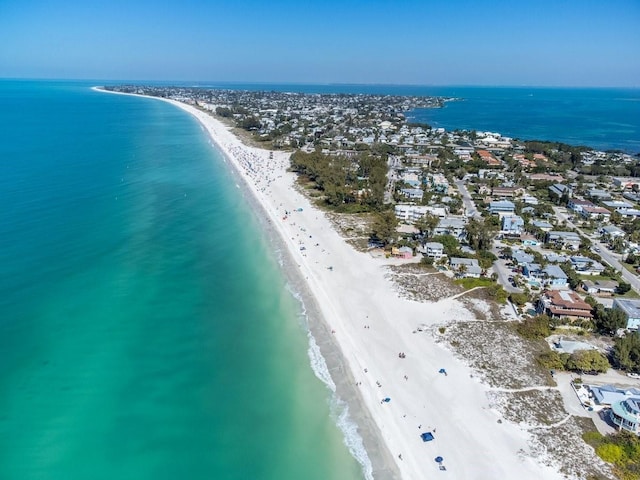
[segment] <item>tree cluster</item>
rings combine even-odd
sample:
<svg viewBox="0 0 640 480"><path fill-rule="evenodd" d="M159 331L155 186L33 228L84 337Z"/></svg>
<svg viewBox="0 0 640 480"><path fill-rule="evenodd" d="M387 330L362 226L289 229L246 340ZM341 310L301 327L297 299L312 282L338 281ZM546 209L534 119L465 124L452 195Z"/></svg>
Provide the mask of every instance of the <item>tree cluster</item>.
<svg viewBox="0 0 640 480"><path fill-rule="evenodd" d="M640 372L640 332L636 332L625 335L624 337L616 339L612 354L612 358L615 364L621 368L630 371Z"/></svg>
<svg viewBox="0 0 640 480"><path fill-rule="evenodd" d="M318 151L309 153L298 151L291 156L291 168L315 183L316 188L324 193L324 198L327 205L335 207L340 207L350 204L356 204L361 206L363 210L378 211L383 210L384 192L386 183L387 165L385 158L363 153L355 163L343 156L327 156Z"/></svg>

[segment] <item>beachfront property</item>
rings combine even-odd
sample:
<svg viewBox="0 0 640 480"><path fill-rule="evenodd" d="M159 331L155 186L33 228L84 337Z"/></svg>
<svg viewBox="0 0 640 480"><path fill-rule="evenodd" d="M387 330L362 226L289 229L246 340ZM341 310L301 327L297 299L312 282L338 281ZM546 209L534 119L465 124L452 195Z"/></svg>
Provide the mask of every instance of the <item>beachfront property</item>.
<svg viewBox="0 0 640 480"><path fill-rule="evenodd" d="M541 296L538 302L537 309L538 313L542 313L546 314L551 318L567 319L571 321L580 320L588 320L593 318L592 307L578 296L575 292L566 290L546 290Z"/></svg>
<svg viewBox="0 0 640 480"><path fill-rule="evenodd" d="M436 259L436 260L446 256L444 252L444 247L441 243L437 242L428 242L423 244L422 250L425 256Z"/></svg>
<svg viewBox="0 0 640 480"><path fill-rule="evenodd" d="M456 272L458 276L465 277L478 278L482 275L482 270L479 264L477 259L470 258L466 258L452 257L449 262L449 265L452 270Z"/></svg>
<svg viewBox="0 0 640 480"><path fill-rule="evenodd" d="M409 204L397 204L394 208L394 213L399 220L409 223L414 223L424 217L425 215L430 214L444 219L448 214L446 207L442 206L433 206Z"/></svg>
<svg viewBox="0 0 640 480"><path fill-rule="evenodd" d="M612 308L617 309L623 311L627 319L626 328L632 330L638 330L640 327L640 300L636 299L630 299L616 298L613 303Z"/></svg>
<svg viewBox="0 0 640 480"><path fill-rule="evenodd" d="M450 216L449 217L441 218L437 226L433 231L433 235L450 235L459 240L464 240L467 234L466 229L466 218Z"/></svg>
<svg viewBox="0 0 640 480"><path fill-rule="evenodd" d="M638 396L619 401L611 405L610 418L613 423L618 426L619 431L624 430L628 431L637 435L640 435L640 391L638 391Z"/></svg>

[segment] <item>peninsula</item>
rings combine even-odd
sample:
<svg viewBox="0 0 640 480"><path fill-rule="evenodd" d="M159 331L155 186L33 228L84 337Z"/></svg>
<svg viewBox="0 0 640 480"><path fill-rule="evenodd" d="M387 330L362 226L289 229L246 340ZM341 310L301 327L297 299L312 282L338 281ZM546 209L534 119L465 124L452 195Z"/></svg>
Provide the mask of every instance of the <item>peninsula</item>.
<svg viewBox="0 0 640 480"><path fill-rule="evenodd" d="M305 303L312 319L311 330L333 374L327 385L348 403L369 457L360 459L366 478L428 479L446 470L456 478L584 478L593 475L611 479L612 471L581 438L582 433L595 433L594 409L582 409L573 372L586 370L578 357L531 347L526 338L552 338L552 333L585 331L610 335L597 349L611 351L619 366L633 372L640 364L620 365L620 342L610 336L613 331L638 329L633 316L622 313L640 284L635 272L640 215L637 207L640 166L634 157L553 143L517 141L491 132L448 132L406 122L405 113L414 108L441 107L446 99L368 95L320 95L132 86L105 90L160 98L192 114L200 121L262 208L267 227L274 230L288 250L287 274L304 284ZM636 379L609 371L609 382L640 386ZM613 289L614 308L605 308L606 285ZM594 370L608 371L597 355L588 359ZM586 283L586 275L595 275L603 288Z"/></svg>

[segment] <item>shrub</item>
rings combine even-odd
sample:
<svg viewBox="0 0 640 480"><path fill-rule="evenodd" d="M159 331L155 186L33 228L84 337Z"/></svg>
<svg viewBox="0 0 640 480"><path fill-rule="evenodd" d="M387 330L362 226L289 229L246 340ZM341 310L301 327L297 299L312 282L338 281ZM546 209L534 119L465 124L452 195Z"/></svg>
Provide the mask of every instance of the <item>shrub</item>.
<svg viewBox="0 0 640 480"><path fill-rule="evenodd" d="M596 447L603 443L606 440L604 436L597 431L587 431L582 436L583 440L588 444L594 447Z"/></svg>
<svg viewBox="0 0 640 480"><path fill-rule="evenodd" d="M528 318L519 323L516 328L518 333L524 338L529 339L534 339L545 338L551 334L551 329L549 325L549 317L546 315L539 315L535 317Z"/></svg>
<svg viewBox="0 0 640 480"><path fill-rule="evenodd" d="M596 452L599 457L606 462L611 463L617 464L625 457L625 453L622 447L617 445L608 443L604 443L596 448Z"/></svg>
<svg viewBox="0 0 640 480"><path fill-rule="evenodd" d="M553 351L549 351L540 354L537 359L539 364L546 369L553 370L563 370L565 367L565 359L557 352Z"/></svg>
<svg viewBox="0 0 640 480"><path fill-rule="evenodd" d="M522 293L512 293L508 296L512 303L516 304L518 306L522 306L526 304L528 300L528 296L526 294Z"/></svg>

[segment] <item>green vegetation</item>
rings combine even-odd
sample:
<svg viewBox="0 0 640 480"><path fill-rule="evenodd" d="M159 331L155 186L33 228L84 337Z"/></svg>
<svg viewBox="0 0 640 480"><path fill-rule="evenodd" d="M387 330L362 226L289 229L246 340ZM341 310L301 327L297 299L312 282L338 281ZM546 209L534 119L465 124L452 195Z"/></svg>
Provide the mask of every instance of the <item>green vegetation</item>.
<svg viewBox="0 0 640 480"><path fill-rule="evenodd" d="M617 330L626 326L627 320L625 315L621 310L615 309L606 309L602 304L598 304L593 308L595 327L598 332L605 335L615 335Z"/></svg>
<svg viewBox="0 0 640 480"><path fill-rule="evenodd" d="M396 231L398 223L398 220L393 211L385 211L376 214L372 226L372 237L380 241L385 245L392 243L396 239L397 235Z"/></svg>
<svg viewBox="0 0 640 480"><path fill-rule="evenodd" d="M315 188L323 192L325 204L340 210L344 208L353 205L359 205L359 211L379 211L383 210L384 190L386 183L387 165L385 156L376 156L366 152L359 155L356 166L352 160L342 156L333 156L325 155L318 151L307 153L297 150L291 157L291 167L293 171L305 176L315 184Z"/></svg>
<svg viewBox="0 0 640 480"><path fill-rule="evenodd" d="M468 290L469 289L480 287L491 287L496 285L495 281L491 279L487 278L463 278L453 281L457 284Z"/></svg>
<svg viewBox="0 0 640 480"><path fill-rule="evenodd" d="M613 350L612 358L614 363L621 368L630 371L640 372L640 332L636 332L628 334L621 338L616 338Z"/></svg>
<svg viewBox="0 0 640 480"><path fill-rule="evenodd" d="M509 296L510 301L516 305L519 306L523 306L528 302L529 298L527 294L523 293L511 293Z"/></svg>
<svg viewBox="0 0 640 480"><path fill-rule="evenodd" d="M610 366L609 362L603 354L596 350L578 350L570 355L566 362L566 369L569 370L582 372L583 371L587 371L606 372Z"/></svg>
<svg viewBox="0 0 640 480"><path fill-rule="evenodd" d="M549 317L546 315L536 315L538 316L525 318L524 320L517 325L516 330L523 338L530 339L540 339L548 337L551 333L551 325Z"/></svg>
<svg viewBox="0 0 640 480"><path fill-rule="evenodd" d="M502 286L496 283L494 279L483 277L481 278L463 278L455 280L454 283L460 285L467 290L474 288L486 288L487 295L498 303L503 304L506 302L508 294L502 287Z"/></svg>
<svg viewBox="0 0 640 480"><path fill-rule="evenodd" d="M610 366L609 362L603 354L596 350L579 350L571 354L560 353L553 351L546 351L538 355L537 360L540 365L547 369L554 370L567 370L579 372L589 371L606 372ZM533 335L537 332L531 330ZM537 334L542 335L543 331Z"/></svg>
<svg viewBox="0 0 640 480"><path fill-rule="evenodd" d="M640 437L628 432L620 432L612 435L604 436L597 432L591 431L583 434L583 440L594 448L598 456L603 460L614 465L614 472L618 478L625 480L640 480Z"/></svg>

